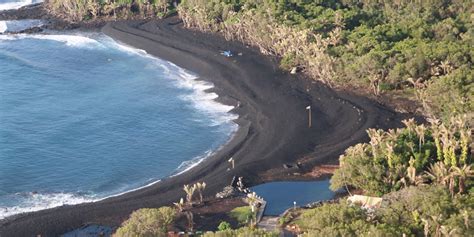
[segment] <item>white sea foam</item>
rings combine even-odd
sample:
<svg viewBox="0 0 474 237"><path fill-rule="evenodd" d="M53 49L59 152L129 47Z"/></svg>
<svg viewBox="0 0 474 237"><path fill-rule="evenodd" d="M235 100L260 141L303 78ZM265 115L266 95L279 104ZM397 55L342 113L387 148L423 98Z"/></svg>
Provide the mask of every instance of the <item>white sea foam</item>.
<svg viewBox="0 0 474 237"><path fill-rule="evenodd" d="M73 205L81 203L92 202L96 200L92 197L89 197L67 193L53 193L49 194L33 193L26 194L17 194L22 201L19 206L11 207L0 206L0 219L3 219L9 216L22 213L31 212L52 208L65 205Z"/></svg>
<svg viewBox="0 0 474 237"><path fill-rule="evenodd" d="M192 91L192 93L181 96L182 99L191 103L191 105L200 111L205 113L212 121L211 126L215 126L230 122L238 118L238 116L230 111L235 108L233 106L225 105L216 101L218 97L217 93L207 92L207 90L214 88L214 84L206 81L198 80L198 76L172 63L155 57L149 54L144 50L134 48L130 46L119 43L109 38L109 42L114 44L116 48L128 53L150 58L154 61L156 66L160 67L168 78L175 80L177 86L181 88L187 89Z"/></svg>
<svg viewBox="0 0 474 237"><path fill-rule="evenodd" d="M31 20L16 20L4 21L0 21L0 33L16 32L24 30L35 27L39 27L45 24L42 20L37 20L33 19Z"/></svg>
<svg viewBox="0 0 474 237"><path fill-rule="evenodd" d="M0 21L0 33L2 33L6 32L8 28L7 23L6 21Z"/></svg>
<svg viewBox="0 0 474 237"><path fill-rule="evenodd" d="M43 2L43 0L20 0L18 1L13 1L4 3L0 3L0 11L4 10L15 9L21 8L21 7L29 5L36 3Z"/></svg>
<svg viewBox="0 0 474 237"><path fill-rule="evenodd" d="M204 155L200 156L198 156L190 160L182 162L178 168L177 167L177 172L173 175L171 176L176 176L186 172L198 165L207 158L213 155L214 153L213 151L209 150L207 151L206 151Z"/></svg>
<svg viewBox="0 0 474 237"><path fill-rule="evenodd" d="M98 41L94 39L87 37L79 35L66 35L44 34L16 34L14 35L0 35L0 40L10 40L29 39L48 40L60 42L64 43L68 46L75 47L89 48L100 47L104 46Z"/></svg>

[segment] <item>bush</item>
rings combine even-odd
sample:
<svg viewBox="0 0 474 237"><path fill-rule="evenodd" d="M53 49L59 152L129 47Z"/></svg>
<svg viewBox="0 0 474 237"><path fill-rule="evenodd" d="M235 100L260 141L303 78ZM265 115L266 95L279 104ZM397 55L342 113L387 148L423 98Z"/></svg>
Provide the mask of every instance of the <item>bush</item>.
<svg viewBox="0 0 474 237"><path fill-rule="evenodd" d="M214 232L208 232L203 235L203 237L257 237L255 236L262 237L278 237L280 233L274 232L268 232L264 230L256 228L254 228L244 227L239 229L233 230L229 229L229 230Z"/></svg>
<svg viewBox="0 0 474 237"><path fill-rule="evenodd" d="M235 219L240 223L238 224L244 225L248 223L253 217L253 214L250 207L246 206L242 207L239 207L235 208L230 212L230 216Z"/></svg>
<svg viewBox="0 0 474 237"><path fill-rule="evenodd" d="M224 221L220 223L218 227L219 232L220 231L231 230L232 228L230 224L230 223Z"/></svg>
<svg viewBox="0 0 474 237"><path fill-rule="evenodd" d="M114 235L116 237L133 237L137 236L146 237L155 237L166 236L168 226L174 222L176 215L176 211L174 208L166 207L162 207L154 210L150 208L140 209L132 213L129 219L124 222Z"/></svg>

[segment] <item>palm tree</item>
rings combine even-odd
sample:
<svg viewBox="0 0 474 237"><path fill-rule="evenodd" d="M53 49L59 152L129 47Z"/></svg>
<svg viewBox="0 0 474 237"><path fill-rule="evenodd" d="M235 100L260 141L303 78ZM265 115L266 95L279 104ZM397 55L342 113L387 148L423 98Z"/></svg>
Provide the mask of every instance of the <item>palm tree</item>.
<svg viewBox="0 0 474 237"><path fill-rule="evenodd" d="M429 236L430 228L431 227L429 221L423 218L421 219L424 224L424 236L427 237Z"/></svg>
<svg viewBox="0 0 474 237"><path fill-rule="evenodd" d="M446 165L450 165L451 163L451 156L450 152L451 142L452 144L450 133L444 124L441 124L439 127L440 129L442 146L443 154L443 160Z"/></svg>
<svg viewBox="0 0 474 237"><path fill-rule="evenodd" d="M431 164L427 171L425 171L425 173L429 179L436 183L441 185L446 186L447 184L448 179L450 176L449 170L443 162L438 162L434 164Z"/></svg>
<svg viewBox="0 0 474 237"><path fill-rule="evenodd" d="M422 124L420 125L415 127L415 131L419 138L419 152L421 152L421 148L422 144L426 143L425 142L425 137L426 127Z"/></svg>
<svg viewBox="0 0 474 237"><path fill-rule="evenodd" d="M247 198L245 199L246 201L249 205L251 209L252 214L252 218L256 218L256 210L257 206L260 202L260 199L255 192L253 192L248 194L247 193ZM253 226L253 221L252 219L251 225Z"/></svg>
<svg viewBox="0 0 474 237"><path fill-rule="evenodd" d="M406 127L407 128L410 135L411 135L411 133L415 131L416 124L414 119L412 117L411 119L405 120L402 121L402 122Z"/></svg>
<svg viewBox="0 0 474 237"><path fill-rule="evenodd" d="M441 135L441 131L438 127L438 125L433 125L432 123L431 128L432 134L435 144L437 151L437 159L438 161L442 161L443 159L443 152L441 144L441 139L440 141Z"/></svg>
<svg viewBox="0 0 474 237"><path fill-rule="evenodd" d="M386 131L386 135L389 136L387 137L394 141L397 139L400 133L400 130L398 129L389 129L387 133Z"/></svg>
<svg viewBox="0 0 474 237"><path fill-rule="evenodd" d="M414 162L413 158L409 160L410 165L407 169L407 173L406 177L407 177L410 183L410 184L418 186L419 185L423 184L425 181L425 179L421 176L416 175L416 169L414 166Z"/></svg>
<svg viewBox="0 0 474 237"><path fill-rule="evenodd" d="M470 129L462 129L461 127L460 136L460 140L461 138L460 144L461 148L460 163L463 164L467 164L468 161L469 145L470 144L472 139L471 137L471 133L472 133Z"/></svg>
<svg viewBox="0 0 474 237"><path fill-rule="evenodd" d="M448 177L447 178L449 181L448 187L449 191L451 194L452 198L454 198L455 190L455 177L453 173L450 173Z"/></svg>
<svg viewBox="0 0 474 237"><path fill-rule="evenodd" d="M184 200L182 197L179 202L175 203L172 203L175 205L179 212L183 212L184 206L185 205Z"/></svg>
<svg viewBox="0 0 474 237"><path fill-rule="evenodd" d="M197 190L198 191L200 200L199 200L201 204L203 201L203 195L202 193L206 187L206 183L205 182L199 183L200 182L196 183L194 186L196 187L194 187L196 191Z"/></svg>
<svg viewBox="0 0 474 237"><path fill-rule="evenodd" d="M442 214L436 215L438 216L433 215L428 219L423 218L421 219L424 224L424 236L427 237L429 236L440 237L442 232L441 231L442 226L441 225L442 218ZM430 235L430 228L433 227L435 228L434 233L435 231L434 235Z"/></svg>
<svg viewBox="0 0 474 237"><path fill-rule="evenodd" d="M194 228L194 223L193 218L194 220L193 216L194 217L193 213L191 211L187 211L183 214L185 214L186 218L188 221L188 231L192 232Z"/></svg>
<svg viewBox="0 0 474 237"><path fill-rule="evenodd" d="M456 228L448 229L449 228L445 226L441 226L440 229L441 232L444 237L447 237L456 236L455 234L457 230Z"/></svg>
<svg viewBox="0 0 474 237"><path fill-rule="evenodd" d="M368 129L367 132L370 138L370 143L372 147L372 151L374 158L374 160L378 160L377 147L381 142L383 139L384 134L382 130L370 129Z"/></svg>
<svg viewBox="0 0 474 237"><path fill-rule="evenodd" d="M247 194L246 200L250 207L252 212L254 213L256 210L256 206L257 208L258 203L260 203L260 199L255 192L254 192Z"/></svg>
<svg viewBox="0 0 474 237"><path fill-rule="evenodd" d="M465 229L469 229L470 216L468 211L465 209L461 211L461 214L463 218L465 227L467 228Z"/></svg>
<svg viewBox="0 0 474 237"><path fill-rule="evenodd" d="M461 194L465 192L465 183L467 179L474 176L474 169L472 169L472 165L466 165L466 164L462 167L457 167L455 166L451 167L452 173L453 176L457 177L458 181L459 194L460 193Z"/></svg>
<svg viewBox="0 0 474 237"><path fill-rule="evenodd" d="M434 215L430 216L433 224L432 226L435 227L435 232L434 236L436 237L440 237L441 235L441 226L442 218L442 214L440 214L436 216Z"/></svg>
<svg viewBox="0 0 474 237"><path fill-rule="evenodd" d="M196 190L196 186L192 185L194 186L188 185L184 185L183 190L185 191L186 195L186 200L188 205L192 205L192 200L194 193Z"/></svg>
<svg viewBox="0 0 474 237"><path fill-rule="evenodd" d="M392 141L390 141L386 143L387 154L388 162L389 167L391 168L393 167L392 160L393 160L392 157L394 150L394 146Z"/></svg>
<svg viewBox="0 0 474 237"><path fill-rule="evenodd" d="M444 73L445 75L450 73L452 71L453 67L451 66L449 61L447 60L443 61L442 61L440 65L440 67L443 71L443 75Z"/></svg>

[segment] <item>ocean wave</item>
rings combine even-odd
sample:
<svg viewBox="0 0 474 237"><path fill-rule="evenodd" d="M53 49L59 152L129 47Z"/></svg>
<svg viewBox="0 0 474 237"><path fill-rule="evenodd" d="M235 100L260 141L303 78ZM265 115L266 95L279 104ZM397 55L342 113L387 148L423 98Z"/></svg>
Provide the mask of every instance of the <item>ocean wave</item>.
<svg viewBox="0 0 474 237"><path fill-rule="evenodd" d="M29 39L48 40L60 42L64 43L68 46L75 47L92 48L99 47L103 47L103 44L96 40L91 38L79 35L65 35L43 34L16 34L14 35L0 35L0 40L10 40Z"/></svg>
<svg viewBox="0 0 474 237"><path fill-rule="evenodd" d="M43 0L22 0L18 1L13 1L4 3L0 3L0 11L4 10L15 9L21 8L21 7L37 3L43 2Z"/></svg>
<svg viewBox="0 0 474 237"><path fill-rule="evenodd" d="M66 193L23 193L17 194L13 198L18 201L21 203L14 207L0 206L0 220L10 216L22 213L31 212L52 208L61 206L66 205L72 205L96 201L99 200L92 196L76 195L78 194Z"/></svg>
<svg viewBox="0 0 474 237"><path fill-rule="evenodd" d="M213 155L215 151L209 150L205 152L205 154L196 157L190 160L182 162L178 168L176 169L176 173L172 175L172 177L175 176L182 174L188 171L198 165L207 158Z"/></svg>
<svg viewBox="0 0 474 237"><path fill-rule="evenodd" d="M8 28L7 23L6 21L0 21L0 33L2 33L6 32Z"/></svg>
<svg viewBox="0 0 474 237"><path fill-rule="evenodd" d="M109 42L115 45L118 49L131 54L137 55L151 59L155 62L155 66L160 67L168 78L174 79L178 87L190 90L193 92L182 96L180 98L191 103L194 108L206 114L212 121L210 126L217 126L222 124L229 123L237 119L238 115L230 112L236 107L217 102L218 94L211 92L207 92L214 87L213 83L197 79L200 77L172 63L155 57L149 54L144 50L134 48L130 46L117 42L110 38Z"/></svg>
<svg viewBox="0 0 474 237"><path fill-rule="evenodd" d="M16 32L28 29L34 27L39 27L45 24L42 20L40 20L30 19L32 20L16 20L4 21L0 21L0 33Z"/></svg>

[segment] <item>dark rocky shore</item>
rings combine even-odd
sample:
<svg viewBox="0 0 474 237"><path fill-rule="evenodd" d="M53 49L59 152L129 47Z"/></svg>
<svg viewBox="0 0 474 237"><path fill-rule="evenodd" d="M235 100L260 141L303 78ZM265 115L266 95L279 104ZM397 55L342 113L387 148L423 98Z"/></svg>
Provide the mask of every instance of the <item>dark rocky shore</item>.
<svg viewBox="0 0 474 237"><path fill-rule="evenodd" d="M184 29L180 20L176 16L163 20L112 22L103 27L102 31L113 38L129 45L146 50L150 54L170 61L199 75L200 79L213 82L216 87L212 90L220 95L219 100L227 104L237 105L234 111L241 117L236 121L240 127L231 141L214 155L184 174L169 178L152 186L98 202L62 207L14 216L0 221L0 236L57 236L88 223L117 226L134 210L146 207L157 207L170 204L183 196L182 185L204 180L208 185L205 196L213 196L225 186L229 184L234 176L243 176L248 185L254 185L271 180L300 179L298 174L311 171L315 165L338 163L338 157L348 146L367 140L366 129L399 127L403 118L408 115L399 114L369 99L344 92L337 92L315 81L300 75L291 75L280 70L275 59L260 54L257 50L237 42L229 42L216 35ZM311 104L313 121L312 127L308 128L308 113L305 108ZM234 57L227 58L220 55L219 50L230 50L236 53ZM227 161L230 157L234 157L236 168L227 172L229 165ZM299 161L303 162L299 166L289 167Z"/></svg>

